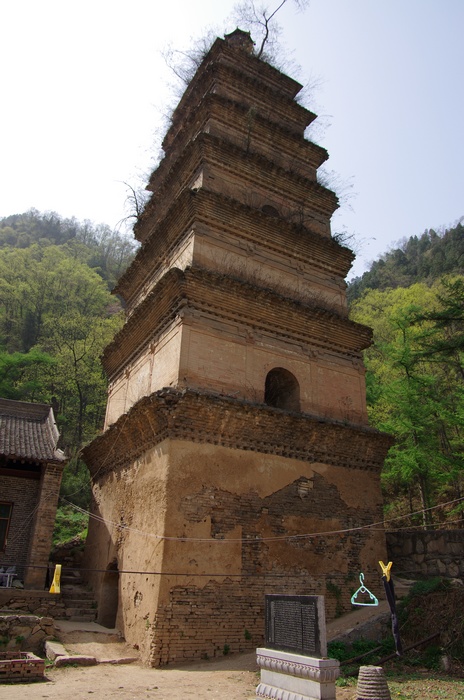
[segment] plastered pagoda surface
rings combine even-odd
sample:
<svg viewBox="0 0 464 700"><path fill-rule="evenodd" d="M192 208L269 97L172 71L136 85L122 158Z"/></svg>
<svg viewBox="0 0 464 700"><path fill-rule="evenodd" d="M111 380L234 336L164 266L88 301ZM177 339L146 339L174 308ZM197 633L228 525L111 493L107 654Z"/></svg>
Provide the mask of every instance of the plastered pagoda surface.
<svg viewBox="0 0 464 700"><path fill-rule="evenodd" d="M317 182L317 169L327 158L326 150L304 139L305 128L316 116L295 101L301 85L252 55L250 37L239 30L213 44L179 103L163 144L165 156L148 183L153 194L134 231L142 247L115 290L126 302L127 322L105 352L103 362L110 381L105 431L83 451L92 475L95 519L91 519L86 555L102 623L117 626L151 666L257 647L264 637L264 593L324 594L329 618L348 607L361 570L375 591L378 560L386 557L384 534L377 529L356 529L382 520L379 472L391 440L368 427L362 350L371 344L371 330L348 320L344 282L353 254L331 237L330 219L337 206L337 196Z"/></svg>

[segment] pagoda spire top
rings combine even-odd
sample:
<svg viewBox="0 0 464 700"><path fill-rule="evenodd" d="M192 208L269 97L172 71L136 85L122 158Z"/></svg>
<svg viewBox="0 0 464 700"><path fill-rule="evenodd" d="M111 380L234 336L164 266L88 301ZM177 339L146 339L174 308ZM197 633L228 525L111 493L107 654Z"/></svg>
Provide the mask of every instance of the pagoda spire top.
<svg viewBox="0 0 464 700"><path fill-rule="evenodd" d="M227 44L235 48L243 50L251 54L253 51L254 43L251 37L250 32L246 32L238 28L237 28L232 32L223 36Z"/></svg>

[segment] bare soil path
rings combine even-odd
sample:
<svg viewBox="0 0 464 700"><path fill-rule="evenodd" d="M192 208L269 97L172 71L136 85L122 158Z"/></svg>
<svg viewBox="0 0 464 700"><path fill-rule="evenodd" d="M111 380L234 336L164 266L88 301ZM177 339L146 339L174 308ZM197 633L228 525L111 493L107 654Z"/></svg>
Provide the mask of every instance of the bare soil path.
<svg viewBox="0 0 464 700"><path fill-rule="evenodd" d="M232 700L245 700L256 697L254 693L258 681L254 653L234 657L161 669L149 669L136 664L120 665L100 664L96 666L84 667L49 668L46 672L47 681L26 684L0 685L0 700L81 700L93 697L106 700L182 700L186 699L209 700L228 698Z"/></svg>

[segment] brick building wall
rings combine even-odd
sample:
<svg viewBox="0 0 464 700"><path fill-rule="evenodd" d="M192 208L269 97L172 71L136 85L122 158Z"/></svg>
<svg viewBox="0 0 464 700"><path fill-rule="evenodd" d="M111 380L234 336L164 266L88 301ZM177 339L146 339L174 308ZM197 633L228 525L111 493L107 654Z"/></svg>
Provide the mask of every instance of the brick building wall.
<svg viewBox="0 0 464 700"><path fill-rule="evenodd" d="M42 467L40 486L39 501L34 516L34 520L29 549L28 565L25 575L25 587L40 589L45 585L48 562L52 544L52 537L63 470L63 464L47 464Z"/></svg>
<svg viewBox="0 0 464 700"><path fill-rule="evenodd" d="M0 567L6 565L15 565L20 579L24 574L24 566L27 562L28 551L34 522L35 512L38 503L40 484L39 480L30 479L1 475L2 485L1 496L2 500L13 503L13 508L7 544L5 551L0 553Z"/></svg>

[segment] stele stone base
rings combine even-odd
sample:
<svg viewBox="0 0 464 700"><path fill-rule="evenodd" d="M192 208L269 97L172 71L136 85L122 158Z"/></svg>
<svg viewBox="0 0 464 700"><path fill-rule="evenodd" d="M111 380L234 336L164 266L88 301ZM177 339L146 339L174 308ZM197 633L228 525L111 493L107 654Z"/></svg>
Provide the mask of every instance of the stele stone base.
<svg viewBox="0 0 464 700"><path fill-rule="evenodd" d="M293 653L263 648L257 648L257 662L261 672L260 682L256 690L256 699L268 698L274 700L336 700L335 682L339 675L339 661L325 658L315 658Z"/></svg>

